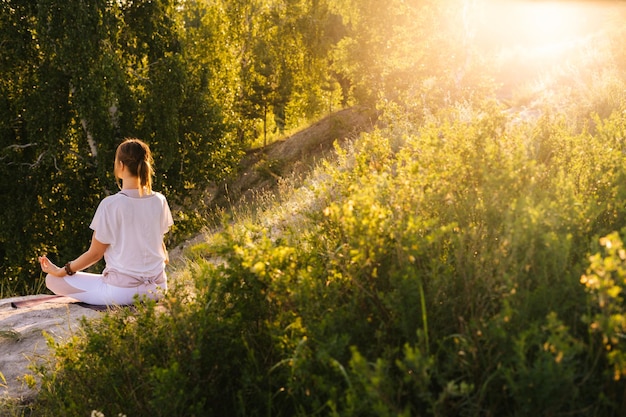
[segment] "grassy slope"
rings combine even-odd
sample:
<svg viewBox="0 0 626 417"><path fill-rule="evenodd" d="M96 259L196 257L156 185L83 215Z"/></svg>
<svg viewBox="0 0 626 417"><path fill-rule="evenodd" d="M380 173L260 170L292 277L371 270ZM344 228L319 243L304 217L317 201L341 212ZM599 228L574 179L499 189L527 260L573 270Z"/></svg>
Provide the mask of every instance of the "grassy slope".
<svg viewBox="0 0 626 417"><path fill-rule="evenodd" d="M266 147L250 150L241 162L236 178L216 188L213 200L214 205L224 207L230 205L236 205L241 200L245 201L270 190L275 187L280 179L298 177L308 174L313 167L325 159L331 157L334 153L334 144L343 144L348 140L352 140L362 133L373 129L377 120L376 112L362 107L343 109L326 117L285 139L270 144Z"/></svg>
<svg viewBox="0 0 626 417"><path fill-rule="evenodd" d="M249 150L241 161L235 175L222 183L209 185L209 199L207 203L212 213L219 217L224 211L233 214L255 211L268 196L276 195L280 188L299 186L312 171L324 161L331 161L335 156L335 145L341 146L356 139L360 134L368 132L375 128L378 118L378 112L364 107L352 107L335 112L283 139L269 144L264 148L257 148ZM205 239L204 233L189 239L171 250L170 255L174 261L182 257L185 248Z"/></svg>
<svg viewBox="0 0 626 417"><path fill-rule="evenodd" d="M334 116L293 138L250 153L239 177L214 195L216 204L232 208L235 221L203 242L192 245L184 252L191 261L177 277L192 284L192 297L176 290L163 306L171 313L153 322L150 309L136 321L121 316L87 330L92 339L58 351L66 371L41 400L51 410L83 403L109 410L107 414L155 411L177 415L508 415L618 415L623 402L623 383L613 380L610 368L624 359L623 346L604 312L625 320L614 285L587 289L579 283L598 236L626 226L626 177L621 150L625 122L619 113L610 118L602 112L625 108L623 73L614 68L595 78L593 66L563 67L541 75L542 89L516 87L507 98L514 111L473 103L444 109L423 126L410 125L410 115L386 113L385 128L365 135L308 178L297 161L304 154L314 160L329 148L316 144L314 130L330 142L344 135L332 134ZM520 109L531 104L540 112L538 120L515 119ZM110 391L114 384L123 392L128 379L133 399ZM589 117L598 108L606 117L601 124ZM278 191L275 199L263 199L261 189ZM614 266L623 254L618 251L606 256ZM371 128L370 116L358 122ZM314 144L302 153L303 143ZM133 364L119 370L117 363ZM84 382L97 374L91 385ZM140 388L131 382L142 379Z"/></svg>

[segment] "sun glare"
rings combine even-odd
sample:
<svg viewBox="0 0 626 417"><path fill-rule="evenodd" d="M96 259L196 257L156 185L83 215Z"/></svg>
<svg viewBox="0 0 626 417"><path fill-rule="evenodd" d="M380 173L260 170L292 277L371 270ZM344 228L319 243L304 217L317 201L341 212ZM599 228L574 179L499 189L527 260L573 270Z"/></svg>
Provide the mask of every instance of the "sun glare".
<svg viewBox="0 0 626 417"><path fill-rule="evenodd" d="M525 11L529 14L525 18L529 31L533 32L537 38L546 42L558 41L563 37L568 37L575 33L575 29L580 18L574 10L570 9L566 9L558 4L552 3L533 4L532 10Z"/></svg>
<svg viewBox="0 0 626 417"><path fill-rule="evenodd" d="M548 82L558 75L562 77L571 69L584 65L608 42L606 36L614 25L623 25L626 8L626 3L613 1L553 0L548 1L536 0L467 0L466 6L474 12L466 14L468 34L473 40L478 52L493 59L497 82L508 86L507 94L512 94L512 86L523 86L538 82Z"/></svg>
<svg viewBox="0 0 626 417"><path fill-rule="evenodd" d="M534 48L553 48L559 44L565 47L598 29L600 18L606 18L606 13L602 13L603 7L593 6L588 2L573 1L489 0L483 0L477 31L479 40L484 46L500 48L511 47Z"/></svg>

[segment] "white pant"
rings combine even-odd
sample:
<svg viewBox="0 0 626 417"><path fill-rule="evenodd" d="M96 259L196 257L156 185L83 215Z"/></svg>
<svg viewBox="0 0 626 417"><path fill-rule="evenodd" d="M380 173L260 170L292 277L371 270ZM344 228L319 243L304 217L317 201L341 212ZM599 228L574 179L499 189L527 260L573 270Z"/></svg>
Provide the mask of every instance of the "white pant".
<svg viewBox="0 0 626 417"><path fill-rule="evenodd" d="M50 275L46 275L46 287L56 294L71 297L88 304L97 305L128 305L133 304L135 295L144 296L151 299L157 299L161 297L167 289L167 283L157 284L151 282L130 288L114 286L104 282L102 274L97 274L82 272L76 272L74 275L61 278Z"/></svg>

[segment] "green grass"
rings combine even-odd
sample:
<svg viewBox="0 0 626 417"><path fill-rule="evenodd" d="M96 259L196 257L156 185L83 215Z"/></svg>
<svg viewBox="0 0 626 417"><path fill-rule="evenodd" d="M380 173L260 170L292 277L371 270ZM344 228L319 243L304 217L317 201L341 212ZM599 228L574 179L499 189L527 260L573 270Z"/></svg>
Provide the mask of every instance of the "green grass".
<svg viewBox="0 0 626 417"><path fill-rule="evenodd" d="M38 294L45 293L46 289L45 282L45 275L40 273L39 278L32 281L32 283L19 282L16 280L4 280L0 281L0 299L8 298L28 294Z"/></svg>

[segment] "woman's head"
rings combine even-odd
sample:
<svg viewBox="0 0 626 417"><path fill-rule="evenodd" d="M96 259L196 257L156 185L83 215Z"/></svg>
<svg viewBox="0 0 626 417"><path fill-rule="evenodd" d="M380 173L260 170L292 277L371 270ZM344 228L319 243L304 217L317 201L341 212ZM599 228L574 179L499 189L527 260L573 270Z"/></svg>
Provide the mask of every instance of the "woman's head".
<svg viewBox="0 0 626 417"><path fill-rule="evenodd" d="M152 177L154 173L153 165L154 163L152 155L148 145L139 139L129 138L120 144L116 150L115 163L117 164L121 163L129 171L131 175L139 179L139 191L142 195L144 191L151 192L152 188ZM119 181L119 177L116 170L116 177Z"/></svg>

